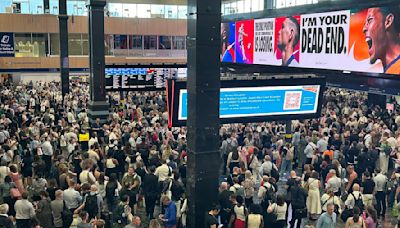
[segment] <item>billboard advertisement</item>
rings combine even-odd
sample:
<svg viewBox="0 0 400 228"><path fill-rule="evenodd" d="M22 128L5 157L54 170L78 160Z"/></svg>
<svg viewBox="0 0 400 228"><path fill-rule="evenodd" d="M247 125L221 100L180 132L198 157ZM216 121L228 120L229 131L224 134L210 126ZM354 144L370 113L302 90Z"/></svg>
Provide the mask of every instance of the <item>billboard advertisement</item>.
<svg viewBox="0 0 400 228"><path fill-rule="evenodd" d="M236 32L235 39L235 62L238 63L252 64L253 62L253 55L254 49L253 45L254 41L254 20L247 20L245 21L240 21L236 22L235 28Z"/></svg>
<svg viewBox="0 0 400 228"><path fill-rule="evenodd" d="M375 73L395 75L400 75L400 5L394 6L374 7L358 10L346 10L298 15L274 18L269 18L236 22L235 51L236 58L230 62L250 64L270 65L335 70L368 73ZM253 36L253 41L247 40ZM251 44L255 47L250 48Z"/></svg>
<svg viewBox="0 0 400 228"><path fill-rule="evenodd" d="M222 62L235 62L235 46L234 48L235 42L235 25L234 21L229 23L222 23L221 26L221 51L220 58Z"/></svg>

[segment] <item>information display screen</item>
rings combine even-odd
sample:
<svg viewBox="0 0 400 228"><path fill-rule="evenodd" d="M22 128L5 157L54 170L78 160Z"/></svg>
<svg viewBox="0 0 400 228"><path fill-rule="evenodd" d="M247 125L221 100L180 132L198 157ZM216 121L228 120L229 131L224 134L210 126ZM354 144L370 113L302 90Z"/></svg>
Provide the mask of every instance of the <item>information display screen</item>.
<svg viewBox="0 0 400 228"><path fill-rule="evenodd" d="M325 79L315 78L311 80L305 79L293 79L251 80L225 81L221 81L220 98L220 119L221 123L251 122L256 122L272 120L299 119L318 117L321 103L323 90L325 86ZM188 115L188 91L184 82L172 82L173 87L169 86L167 91L169 104L170 121L173 126L177 126L184 125Z"/></svg>
<svg viewBox="0 0 400 228"><path fill-rule="evenodd" d="M308 114L317 112L318 102L318 97L320 89L320 85L311 85L309 86L289 86L267 87L253 87L231 88L222 88L220 92L220 118L235 118L261 116L296 114ZM186 120L188 111L187 108L187 90L181 90L179 98L179 120Z"/></svg>
<svg viewBox="0 0 400 228"><path fill-rule="evenodd" d="M347 71L374 74L400 75L400 4L395 5L373 7L362 9L355 9L296 15L282 17L235 21L221 24L221 61L233 63L267 65Z"/></svg>
<svg viewBox="0 0 400 228"><path fill-rule="evenodd" d="M165 89L166 81L167 79L184 78L186 77L186 68L106 68L105 72L106 82L106 90L111 91L115 91L144 90L148 91L153 90L161 90Z"/></svg>

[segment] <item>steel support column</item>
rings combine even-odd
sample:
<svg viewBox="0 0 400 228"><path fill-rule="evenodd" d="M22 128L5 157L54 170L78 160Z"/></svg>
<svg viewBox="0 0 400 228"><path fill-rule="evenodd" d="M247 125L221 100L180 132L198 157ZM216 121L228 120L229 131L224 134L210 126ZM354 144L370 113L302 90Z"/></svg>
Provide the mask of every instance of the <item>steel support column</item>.
<svg viewBox="0 0 400 228"><path fill-rule="evenodd" d="M69 73L68 40L68 18L67 11L66 0L59 0L59 17L58 15L59 23L59 30L60 52L60 67L61 79L62 95L63 97L67 94L69 93Z"/></svg>
<svg viewBox="0 0 400 228"><path fill-rule="evenodd" d="M106 5L106 0L89 0L87 5L89 13L89 53L90 75L90 98L88 112L90 122L94 122L98 117L103 124L106 121L109 114L109 106L106 100L105 77L105 63L104 40L104 8Z"/></svg>
<svg viewBox="0 0 400 228"><path fill-rule="evenodd" d="M188 115L187 124L188 132L187 136L188 140L188 174L187 185L189 213L188 220L188 227L204 227L204 219L208 209L212 203L217 203L219 169L220 165L219 144L219 105L220 83L220 63L219 54L220 50L221 4L221 0L188 0L188 43L187 47L188 55L188 77L187 81L188 97Z"/></svg>

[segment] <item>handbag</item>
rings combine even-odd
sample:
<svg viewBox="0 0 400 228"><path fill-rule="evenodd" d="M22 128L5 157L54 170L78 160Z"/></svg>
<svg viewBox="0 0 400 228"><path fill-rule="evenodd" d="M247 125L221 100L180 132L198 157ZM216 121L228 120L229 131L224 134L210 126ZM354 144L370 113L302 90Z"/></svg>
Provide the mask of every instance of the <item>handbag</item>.
<svg viewBox="0 0 400 228"><path fill-rule="evenodd" d="M307 208L302 208L304 209L296 209L295 211L295 215L294 213L295 218L299 219L301 218L305 218L309 215L308 214Z"/></svg>
<svg viewBox="0 0 400 228"><path fill-rule="evenodd" d="M19 188L11 188L10 190L10 194L13 199L20 199L22 196L19 190L17 189Z"/></svg>

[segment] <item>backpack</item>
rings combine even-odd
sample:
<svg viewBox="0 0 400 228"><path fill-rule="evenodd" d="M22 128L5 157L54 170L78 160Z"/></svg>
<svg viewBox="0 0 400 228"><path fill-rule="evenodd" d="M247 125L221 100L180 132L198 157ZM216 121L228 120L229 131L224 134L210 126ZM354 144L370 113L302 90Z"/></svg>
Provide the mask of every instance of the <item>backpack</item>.
<svg viewBox="0 0 400 228"><path fill-rule="evenodd" d="M118 185L116 182L115 184L108 182L110 183L107 183L105 190L106 194L106 198L108 199L112 198L116 196L116 192Z"/></svg>
<svg viewBox="0 0 400 228"><path fill-rule="evenodd" d="M89 218L94 218L98 213L98 209L97 194L93 195L89 194L87 194L85 204L85 211L87 211L89 215Z"/></svg>
<svg viewBox="0 0 400 228"><path fill-rule="evenodd" d="M365 210L364 209L364 202L363 204L361 193L360 195L357 200L353 193L350 194L354 197L352 198L354 198L355 202L354 206L358 207L360 210L361 211Z"/></svg>
<svg viewBox="0 0 400 228"><path fill-rule="evenodd" d="M239 187L232 186L235 188L235 195L243 197L244 200L245 197L245 191L243 186Z"/></svg>
<svg viewBox="0 0 400 228"><path fill-rule="evenodd" d="M125 205L124 205L120 203L115 209L112 214L112 218L113 222L119 224L123 225L127 225L128 224L127 217L124 217L123 215L125 212Z"/></svg>
<svg viewBox="0 0 400 228"><path fill-rule="evenodd" d="M275 188L271 185L268 189L266 186L262 185L266 190L266 192L264 196L263 202L267 203L268 201L275 202L276 197L274 189Z"/></svg>
<svg viewBox="0 0 400 228"><path fill-rule="evenodd" d="M229 139L227 140L227 144L226 151L228 155L229 153L234 151L236 149L234 143L235 142L231 139Z"/></svg>

